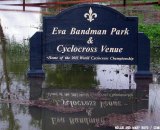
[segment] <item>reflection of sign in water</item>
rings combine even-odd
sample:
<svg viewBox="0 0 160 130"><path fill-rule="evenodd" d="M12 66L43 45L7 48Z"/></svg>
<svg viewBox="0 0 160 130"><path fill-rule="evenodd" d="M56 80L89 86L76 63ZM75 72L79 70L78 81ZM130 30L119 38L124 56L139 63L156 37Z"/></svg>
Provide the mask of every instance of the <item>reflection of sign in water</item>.
<svg viewBox="0 0 160 130"><path fill-rule="evenodd" d="M68 90L64 91L65 90L55 90L55 92L49 91L44 97L47 99L52 99L50 100L52 103L56 103L58 105L63 105L73 107L95 107L104 108L108 106L112 107L113 106L122 106L122 100L126 99L124 98L132 99L134 95L133 90L123 90L123 92L115 91L115 90L111 92L109 91L111 90L104 91L99 93L97 90L97 92L93 91L88 91L87 93L87 90L83 91L75 91L75 93L72 89L72 91Z"/></svg>
<svg viewBox="0 0 160 130"><path fill-rule="evenodd" d="M81 129L88 130L89 128L97 130L99 129L95 127L99 124L101 124L106 121L106 116L114 113L123 114L130 114L139 110L144 109L148 107L148 91L140 90L139 91L135 90L103 90L99 91L95 90L85 90L57 89L51 89L47 88L40 97L44 97L43 102L46 102L46 105L49 104L49 106L55 106L55 108L51 110L43 109L41 115L43 120L42 123L43 129L58 129L56 130L64 129L68 130L66 129L74 130L75 128L80 130ZM32 113L33 115L33 110Z"/></svg>
<svg viewBox="0 0 160 130"><path fill-rule="evenodd" d="M30 99L33 103L32 105L37 102L38 107L30 107L30 113L33 118L41 122L42 126L42 130L51 129L62 130L90 130L88 129L97 130L106 130L110 126L121 126L115 121L118 121L120 116L124 117L123 122L124 122L129 120L128 124L132 119L134 126L135 120L142 119L133 115L138 111L140 111L148 108L149 83L149 80L140 80L136 81L137 85L137 89L122 89L124 90L114 89L99 90L93 89L54 89L50 87L42 89L42 80L30 78ZM100 123L103 127L98 127ZM112 119L113 123L107 118ZM103 124L108 122L110 124Z"/></svg>
<svg viewBox="0 0 160 130"><path fill-rule="evenodd" d="M149 48L149 41L143 33L138 33L138 22L137 17L126 17L117 11L112 9L108 7L103 6L94 4L85 4L81 5L75 6L64 11L54 17L43 17L43 32L37 32L30 40L30 71L28 72L28 76L44 76L42 69L42 64L62 64L66 63L87 64L117 64L138 65L138 69L137 76L145 76L149 77L152 75L149 71L149 55L150 57Z"/></svg>

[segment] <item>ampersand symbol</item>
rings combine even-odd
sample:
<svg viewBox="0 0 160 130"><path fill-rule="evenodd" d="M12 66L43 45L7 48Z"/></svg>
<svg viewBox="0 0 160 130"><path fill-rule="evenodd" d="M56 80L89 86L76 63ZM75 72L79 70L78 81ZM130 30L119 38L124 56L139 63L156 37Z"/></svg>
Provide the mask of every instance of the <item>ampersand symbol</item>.
<svg viewBox="0 0 160 130"><path fill-rule="evenodd" d="M93 44L93 37L90 37L88 41L86 42L89 44Z"/></svg>

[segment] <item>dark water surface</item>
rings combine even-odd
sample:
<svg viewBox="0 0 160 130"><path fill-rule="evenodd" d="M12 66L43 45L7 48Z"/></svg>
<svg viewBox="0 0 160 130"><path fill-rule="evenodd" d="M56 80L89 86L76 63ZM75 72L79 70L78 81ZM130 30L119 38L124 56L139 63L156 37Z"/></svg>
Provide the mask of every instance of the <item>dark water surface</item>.
<svg viewBox="0 0 160 130"><path fill-rule="evenodd" d="M136 69L136 66L114 65L45 65L44 68L46 72L46 78L44 79L37 78L31 79L27 79L26 74L28 67L28 40L36 31L41 30L43 15L50 14L54 14L58 13L61 7L60 6L55 9L49 9L34 7L27 7L25 12L22 11L22 7L8 6L1 5L3 3L23 3L20 1L4 1L0 2L0 130L94 130L125 129L160 129L160 70L160 52L157 48L152 49L151 66L151 70L153 73L153 81L147 80L138 80L134 81L134 73ZM150 17L154 19L156 12L149 11ZM132 9L128 9L129 11L124 13L129 15L131 10L136 14ZM157 21L153 20L148 22L157 23ZM148 17L147 15L144 22L147 22ZM45 2L45 0L37 1L35 2ZM140 11L144 15L144 9ZM13 9L18 10L20 11L13 11ZM32 2L33 0L27 1Z"/></svg>

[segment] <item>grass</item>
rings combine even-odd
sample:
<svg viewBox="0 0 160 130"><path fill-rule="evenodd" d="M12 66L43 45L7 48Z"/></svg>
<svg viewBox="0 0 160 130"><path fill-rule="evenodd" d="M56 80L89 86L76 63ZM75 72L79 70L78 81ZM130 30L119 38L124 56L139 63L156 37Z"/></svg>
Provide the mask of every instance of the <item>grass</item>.
<svg viewBox="0 0 160 130"><path fill-rule="evenodd" d="M29 54L29 48L28 44L24 44L12 43L8 43L7 46L7 51L8 55L12 57L17 57L15 56L19 57L28 56ZM17 61L19 59L18 57Z"/></svg>
<svg viewBox="0 0 160 130"><path fill-rule="evenodd" d="M160 46L160 24L139 24L139 32L143 32L147 35L151 42L151 47Z"/></svg>
<svg viewBox="0 0 160 130"><path fill-rule="evenodd" d="M139 24L139 30L140 32L144 32L149 38L151 42L151 59L152 67L154 64L154 71L157 71L158 70L156 66L158 65L159 67L160 61L160 57L159 59L160 55L160 48L159 50L160 44L160 24Z"/></svg>
<svg viewBox="0 0 160 130"><path fill-rule="evenodd" d="M154 5L154 9L159 10L160 10L160 5Z"/></svg>
<svg viewBox="0 0 160 130"><path fill-rule="evenodd" d="M10 72L11 72L18 76L18 77L20 76L21 78L21 74L27 73L26 72L27 68L28 70L29 56L29 48L28 44L25 44L21 43L23 44L13 43L8 43L6 47L7 53L6 51L7 57L7 67L9 71Z"/></svg>

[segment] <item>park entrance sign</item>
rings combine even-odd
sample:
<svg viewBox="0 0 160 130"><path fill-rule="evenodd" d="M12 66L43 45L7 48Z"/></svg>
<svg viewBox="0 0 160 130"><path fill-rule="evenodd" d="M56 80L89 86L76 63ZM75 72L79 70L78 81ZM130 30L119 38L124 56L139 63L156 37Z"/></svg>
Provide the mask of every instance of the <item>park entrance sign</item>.
<svg viewBox="0 0 160 130"><path fill-rule="evenodd" d="M29 77L44 77L44 72L42 68L42 64L105 64L110 64L133 65L137 65L136 77L150 77L153 75L149 72L150 56L150 43L148 38L142 33L138 33L138 17L126 17L117 11L111 8L105 6L94 4L84 4L80 5L77 5L63 11L56 16L48 17L43 17L43 32L37 32L31 37L30 42L30 68L28 72Z"/></svg>

